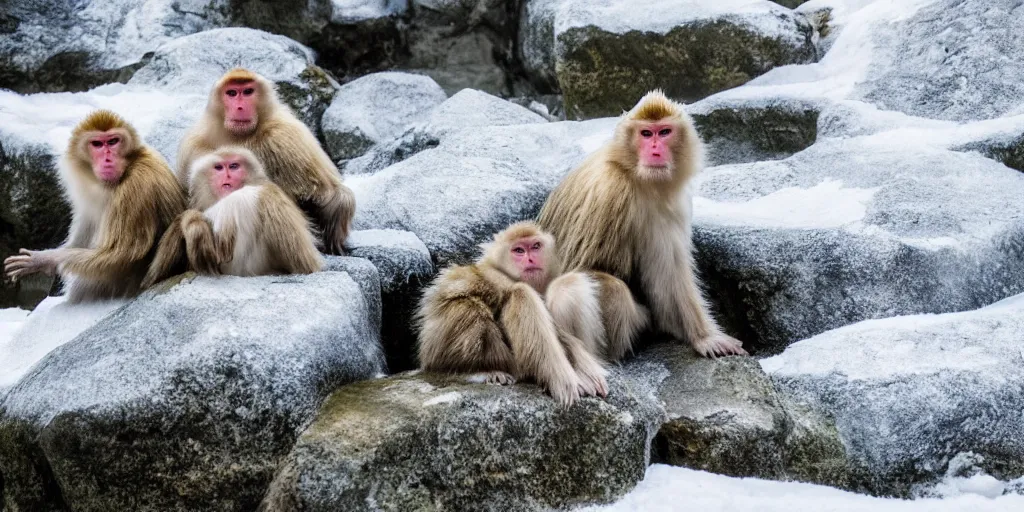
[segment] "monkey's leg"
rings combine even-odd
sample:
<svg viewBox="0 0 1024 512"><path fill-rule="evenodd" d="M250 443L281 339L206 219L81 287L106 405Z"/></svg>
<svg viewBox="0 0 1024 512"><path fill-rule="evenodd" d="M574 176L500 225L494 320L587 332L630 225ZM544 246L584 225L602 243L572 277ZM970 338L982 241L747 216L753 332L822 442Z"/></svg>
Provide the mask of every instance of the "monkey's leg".
<svg viewBox="0 0 1024 512"><path fill-rule="evenodd" d="M354 195L348 187L339 182L336 188L329 189L315 200L318 210L317 220L322 232L325 251L330 254L344 255L344 244L347 239L350 230L351 222L355 212L355 200Z"/></svg>
<svg viewBox="0 0 1024 512"><path fill-rule="evenodd" d="M563 329L558 328L559 339L568 358L578 377L580 394L584 396L597 396L606 397L608 392L607 378L607 370L599 357L588 349L583 341Z"/></svg>
<svg viewBox="0 0 1024 512"><path fill-rule="evenodd" d="M649 314L646 308L637 303L627 285L622 281L608 274L593 271L592 276L601 284L601 308L607 341L603 355L609 361L619 361L628 353L632 351L639 334L649 325Z"/></svg>
<svg viewBox="0 0 1024 512"><path fill-rule="evenodd" d="M141 284L141 288L147 289L157 282L182 271L186 267L187 261L184 236L181 224L181 215L178 215L168 227L158 243L156 254Z"/></svg>
<svg viewBox="0 0 1024 512"><path fill-rule="evenodd" d="M600 359L606 343L606 335L598 296L599 290L596 282L589 276L583 273L573 272L559 277L549 285L545 298L546 304L559 331L559 338L581 382L581 393L586 396L607 396L606 370Z"/></svg>
<svg viewBox="0 0 1024 512"><path fill-rule="evenodd" d="M445 301L436 308L430 307L421 328L418 358L422 367L430 371L453 372L481 372L469 377L471 381L507 384L515 382L509 373L514 372L515 360L499 325L494 321L492 311L478 299L464 297Z"/></svg>
<svg viewBox="0 0 1024 512"><path fill-rule="evenodd" d="M571 405L579 396L579 380L561 344L553 321L539 294L524 283L515 283L510 290L507 301L501 312L500 320L512 348L512 353L516 363L516 377L533 377L559 402L564 405Z"/></svg>
<svg viewBox="0 0 1024 512"><path fill-rule="evenodd" d="M198 273L216 275L221 273L220 269L225 249L214 233L209 221L198 210L187 210L182 214L181 227L185 241L187 257L190 268Z"/></svg>

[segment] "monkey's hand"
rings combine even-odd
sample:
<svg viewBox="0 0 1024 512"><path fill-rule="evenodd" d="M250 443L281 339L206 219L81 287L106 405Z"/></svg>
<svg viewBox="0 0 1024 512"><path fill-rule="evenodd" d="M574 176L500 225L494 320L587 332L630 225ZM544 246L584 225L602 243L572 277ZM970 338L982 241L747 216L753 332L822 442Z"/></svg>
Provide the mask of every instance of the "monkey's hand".
<svg viewBox="0 0 1024 512"><path fill-rule="evenodd" d="M579 381L579 391L581 396L595 396L606 397L608 393L608 385L606 379L607 371L595 357L579 357L575 363L577 376Z"/></svg>
<svg viewBox="0 0 1024 512"><path fill-rule="evenodd" d="M559 375L550 382L546 383L545 386L553 398L563 406L571 406L580 396L580 382L575 373L567 375Z"/></svg>
<svg viewBox="0 0 1024 512"><path fill-rule="evenodd" d="M694 350L704 357L712 357L734 355L749 355L742 347L742 343L738 340L721 332L715 332L700 340L695 340L692 344Z"/></svg>
<svg viewBox="0 0 1024 512"><path fill-rule="evenodd" d="M5 272L11 279L16 281L18 278L36 273L42 273L46 275L52 275L56 272L58 263L57 250L48 250L32 251L22 248L18 255L8 257L4 262Z"/></svg>
<svg viewBox="0 0 1024 512"><path fill-rule="evenodd" d="M489 371L487 372L481 372L470 375L467 379L470 383L483 383L497 385L511 385L515 383L515 378L511 375L505 372L499 371Z"/></svg>

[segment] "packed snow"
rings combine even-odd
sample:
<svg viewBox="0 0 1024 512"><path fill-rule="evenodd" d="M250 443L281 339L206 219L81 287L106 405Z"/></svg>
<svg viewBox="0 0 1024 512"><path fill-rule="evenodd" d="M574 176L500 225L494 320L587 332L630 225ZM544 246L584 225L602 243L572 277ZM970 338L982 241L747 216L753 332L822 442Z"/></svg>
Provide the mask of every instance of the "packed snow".
<svg viewBox="0 0 1024 512"><path fill-rule="evenodd" d="M648 468L645 479L631 492L619 501L610 505L579 508L576 512L676 512L682 510L706 512L784 512L811 511L848 512L993 512L1015 512L1024 509L1024 495L1006 495L993 498L969 492L944 499L899 500L873 497L806 483L769 481L751 478L735 478L684 468L655 464ZM983 493L991 492L991 488L983 486L979 488ZM963 487L962 491L969 491L971 487Z"/></svg>

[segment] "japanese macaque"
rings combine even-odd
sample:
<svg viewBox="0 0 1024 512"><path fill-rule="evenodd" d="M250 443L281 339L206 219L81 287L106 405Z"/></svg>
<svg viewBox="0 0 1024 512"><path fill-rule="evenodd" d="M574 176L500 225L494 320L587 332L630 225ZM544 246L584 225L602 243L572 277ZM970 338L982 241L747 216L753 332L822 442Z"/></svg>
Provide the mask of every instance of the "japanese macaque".
<svg viewBox="0 0 1024 512"><path fill-rule="evenodd" d="M710 315L694 270L691 236L692 203L686 186L703 165L703 147L691 120L680 105L670 100L658 90L648 94L619 121L612 141L590 156L558 185L546 201L539 218L539 224L559 241L560 256L567 269L587 269L607 272L629 283L650 308L654 327L679 339L688 341L702 356L745 354L741 342L723 333Z"/></svg>
<svg viewBox="0 0 1024 512"><path fill-rule="evenodd" d="M184 192L166 161L154 150L144 144L132 126L113 112L102 110L91 114L75 127L60 165L62 182L72 207L72 219L67 242L58 249L33 251L21 249L20 254L5 259L5 272L13 279L37 272L49 274L60 273L64 279L69 303L136 296L154 254L157 241L164 231L185 208Z"/></svg>
<svg viewBox="0 0 1024 512"><path fill-rule="evenodd" d="M628 350L632 338L645 319L623 283L620 288L604 289L605 282L587 275L562 276L562 282L551 280L559 271L554 239L529 221L513 225L496 235L493 242L484 247L484 254L474 265L447 268L424 294L418 316L420 327L419 357L422 368L433 371L478 372L474 379L497 384L511 384L517 379L534 379L560 403L571 404L581 396L607 395L606 371L601 360L602 354L620 354ZM623 300L622 291L634 308L626 326L615 323L614 333L626 332L625 348L615 345L624 341L605 333L601 307L609 300ZM549 283L558 290L547 298L556 316L549 311L542 292L549 290ZM578 320L595 321L595 325L578 325ZM586 294L578 298L574 293Z"/></svg>
<svg viewBox="0 0 1024 512"><path fill-rule="evenodd" d="M269 178L311 215L322 233L325 251L341 255L355 210L355 199L352 191L343 184L338 170L308 128L279 100L273 84L262 76L244 69L237 68L229 71L217 82L210 94L204 117L193 127L180 144L177 162L179 179L184 186L188 186L189 173L198 158L226 145L242 146L252 151L263 165Z"/></svg>
<svg viewBox="0 0 1024 512"><path fill-rule="evenodd" d="M146 287L181 270L183 265L199 273L244 276L311 273L321 270L323 262L308 220L287 194L268 179L260 162L253 153L242 147L224 147L195 160L189 177L190 207L161 239L157 254L144 283Z"/></svg>

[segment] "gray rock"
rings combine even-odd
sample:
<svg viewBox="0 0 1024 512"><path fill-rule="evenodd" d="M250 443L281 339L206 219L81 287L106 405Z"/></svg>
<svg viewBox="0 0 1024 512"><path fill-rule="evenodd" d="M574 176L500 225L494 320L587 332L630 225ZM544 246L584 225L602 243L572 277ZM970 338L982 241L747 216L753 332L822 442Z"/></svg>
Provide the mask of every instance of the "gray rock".
<svg viewBox="0 0 1024 512"><path fill-rule="evenodd" d="M133 510L252 510L260 499L280 457L287 453L327 393L338 385L375 376L385 368L373 319L375 314L355 278L377 286L377 276L362 277L338 272L324 272L306 276L190 278L165 282L49 354L12 389L0 406L0 458L6 503L16 509Z"/></svg>
<svg viewBox="0 0 1024 512"><path fill-rule="evenodd" d="M340 160L358 157L377 144L388 142L400 136L413 124L424 119L430 110L446 100L447 96L437 83L425 76L405 73L387 72L371 74L353 81L341 87L323 116L321 124L327 150L333 159Z"/></svg>
<svg viewBox="0 0 1024 512"><path fill-rule="evenodd" d="M818 54L812 40L814 30L804 17L774 3L766 1L748 3L740 7L690 3L685 6L662 4L663 8L638 9L633 4L607 0L535 0L538 5L526 5L520 43L525 66L536 82L552 85L550 77L554 76L564 96L567 116L576 119L615 115L632 107L643 94L660 87L670 96L691 101L740 85L777 66L814 61ZM545 49L554 46L554 53Z"/></svg>
<svg viewBox="0 0 1024 512"><path fill-rule="evenodd" d="M665 375L653 366L633 376L613 371L608 400L586 398L569 408L561 408L535 385L520 384L508 387L464 383L464 379L416 372L339 388L324 404L316 421L306 430L276 476L261 511L468 510L528 511L615 500L641 480L649 460L649 445L664 414L654 395L655 384Z"/></svg>
<svg viewBox="0 0 1024 512"><path fill-rule="evenodd" d="M367 259L375 265L379 272L381 281L381 294L383 317L388 320L381 326L381 341L387 356L388 368L392 373L416 368L418 362L416 358L417 334L413 320L423 288L428 285L436 273L429 251L422 241L411 232L392 230L352 231L346 243L346 248L352 256Z"/></svg>
<svg viewBox="0 0 1024 512"><path fill-rule="evenodd" d="M315 133L319 133L321 117L335 95L338 84L314 63L315 56L312 50L286 37L246 28L222 28L178 38L158 48L148 63L137 71L128 85L158 88L178 94L191 94L207 96L214 83L228 70L235 67L244 67L260 74L276 84L280 96Z"/></svg>
<svg viewBox="0 0 1024 512"><path fill-rule="evenodd" d="M669 419L661 427L654 441L652 461L740 477L805 481L836 486L847 486L850 479L850 466L834 425L818 415L790 403L776 391L771 381L754 359L747 357L731 357L714 360L698 357L687 344L670 343L654 346L626 365L626 371L649 364L662 365L670 374L659 384L658 395L664 405Z"/></svg>
<svg viewBox="0 0 1024 512"><path fill-rule="evenodd" d="M128 80L145 59L145 54L176 37L227 24L226 2L221 0L160 0L141 2L134 0L81 1L71 2L48 0L13 0L5 3L0 19L0 85L21 92L83 91L100 84Z"/></svg>
<svg viewBox="0 0 1024 512"><path fill-rule="evenodd" d="M912 313L961 311L979 307L1024 290L1024 212L1018 206L1024 193L1024 175L980 155L954 152L884 134L872 137L821 140L806 150L782 161L722 166L705 171L694 202L696 255L710 296L715 300L720 319L728 329L756 349L774 354L797 340L860 320Z"/></svg>
<svg viewBox="0 0 1024 512"><path fill-rule="evenodd" d="M1005 481L1024 476L1024 442L1019 434L1023 428L1020 382L1024 379L1020 343L1024 322L1024 296L1017 296L975 311L937 315L919 315L867 321L837 329L794 344L780 355L762 360L762 366L782 390L799 400L834 417L841 437L851 458L869 469L861 484L875 494L907 496L913 483L932 482L942 476L960 458L969 452L981 456L978 466L988 474Z"/></svg>
<svg viewBox="0 0 1024 512"><path fill-rule="evenodd" d="M717 165L783 159L807 148L817 140L819 116L824 102L792 98L773 97L744 99L720 99L714 96L688 106L687 110L693 119L702 138L707 145L707 165Z"/></svg>
<svg viewBox="0 0 1024 512"><path fill-rule="evenodd" d="M359 205L354 222L354 229L398 229L412 232L424 242L438 265L470 261L478 255L478 245L511 223L536 216L547 195L560 179L591 150L596 149L595 142L610 137L614 120L601 120L582 123L571 122L534 124L507 127L483 127L452 132L441 140L438 146L424 151L374 174L349 177L346 182L354 191Z"/></svg>

